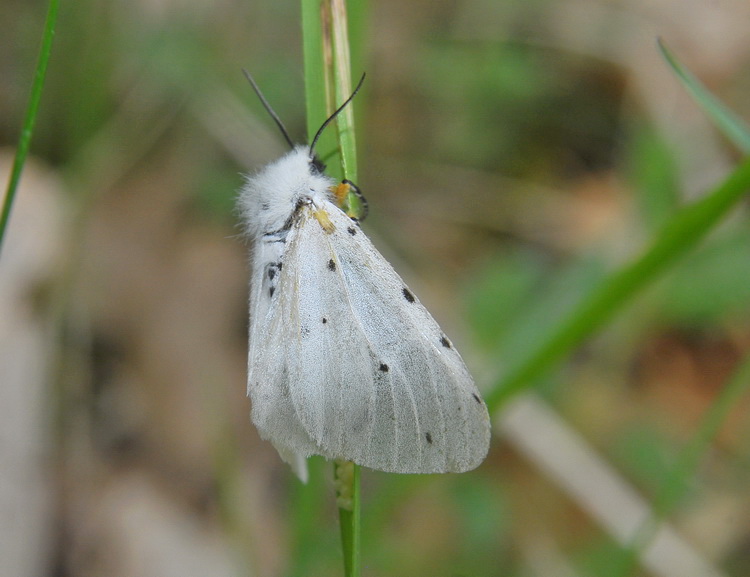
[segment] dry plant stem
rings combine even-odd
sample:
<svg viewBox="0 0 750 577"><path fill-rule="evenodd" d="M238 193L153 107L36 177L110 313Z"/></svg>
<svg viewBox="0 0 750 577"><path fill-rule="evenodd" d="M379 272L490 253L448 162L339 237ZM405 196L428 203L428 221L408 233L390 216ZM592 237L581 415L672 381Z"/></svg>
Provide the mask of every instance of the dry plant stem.
<svg viewBox="0 0 750 577"><path fill-rule="evenodd" d="M624 549L617 570L614 574L618 577L625 577L632 574L638 557L643 557L645 552L652 546L657 534L666 518L675 508L688 489L689 483L701 461L707 454L714 439L732 411L737 407L750 388L750 354L742 362L703 416L698 430L680 455L675 466L668 474L661 486L649 515L640 525L633 536L631 542Z"/></svg>
<svg viewBox="0 0 750 577"><path fill-rule="evenodd" d="M617 470L535 393L529 392L510 400L496 420L498 428L508 441L572 499L622 547L627 547L645 519L654 514L654 506L641 495ZM670 523L661 523L647 547L635 552L635 558L652 577L727 577L680 535ZM615 573L609 572L607 577L614 577ZM614 554L611 562L618 562Z"/></svg>

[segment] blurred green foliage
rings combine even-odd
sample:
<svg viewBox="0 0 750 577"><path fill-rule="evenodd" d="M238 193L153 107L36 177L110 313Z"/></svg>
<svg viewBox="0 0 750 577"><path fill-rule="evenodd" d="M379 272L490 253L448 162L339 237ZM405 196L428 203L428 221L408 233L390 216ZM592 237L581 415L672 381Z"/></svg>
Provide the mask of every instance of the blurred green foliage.
<svg viewBox="0 0 750 577"><path fill-rule="evenodd" d="M437 262L440 275L460 277L461 297L446 297L445 310L464 311L473 348L463 354L478 366L478 376L513 371L557 328L561 319L651 239L685 204L685 162L674 142L628 90L628 74L619 63L556 41L541 43L525 35L553 7L543 1L528 3L477 3L473 9L505 24L495 38L473 38L452 29L459 17L447 6L372 6L354 15L355 59L369 74L358 103L361 173L381 186L363 190L379 217L364 225L396 245L406 238L418 248L403 253L428 252L430 239L448 237L460 257ZM238 234L232 202L243 173L280 151L251 131L271 125L239 71L250 69L294 137L302 142L305 131L301 42L297 4L271 1L178 9L141 4L82 2L63 6L33 151L63 176L81 228L96 217L98 206L137 195L147 183L156 182L158 193L146 198L155 213L171 201L179 206L175 228L209 224L219 239ZM648 499L654 499L694 424L672 427L692 397L678 374L672 405L655 402L648 393L670 377L668 362L654 368L652 381L641 381L645 347L667 334L717 335L728 351L739 356L750 313L750 238L745 211L736 211L672 269L620 311L622 315L566 359L565 369L540 380L545 399ZM582 575L608 576L619 548L558 489L533 486L546 473L519 465L519 457L496 437L488 462L477 472L461 476L421 477L363 473L364 575L529 575L523 551L528 530L518 512L518 494L525 496L567 562ZM532 237L519 228L490 230L431 217L427 206L408 212L411 190L394 176L379 174L394 158L408 167L426 162L438 176L445 167L506 177L520 190L532 185L548 185L555 200L574 205L589 178L597 181L602 198L621 202L612 221L622 225L616 234L587 238L585 245L559 243L559 236ZM302 486L286 472L270 493L278 500L285 575L338 575L341 565L329 465L313 458L310 485ZM25 2L0 7L14 41L0 66L10 90L0 94L2 142L13 145L20 115L21 71L32 69L41 15ZM729 436L716 456L721 465L700 470L678 512L689 512L706 484L735 498L734 487L722 487L723 471L732 469L737 485L747 481L748 427ZM390 233L384 199L389 194L408 215L406 236ZM726 572L736 577L750 573L750 560L727 545ZM400 37L396 55L387 52L401 24L389 11L413 24L429 20L422 29ZM579 405L593 388L604 399L589 422ZM78 246L79 261L70 264L73 277L92 247ZM501 219L482 206L470 206L476 216ZM243 118L219 94L241 102ZM708 391L696 414L706 410L716 391ZM234 457L243 463L255 459L239 447ZM246 474L238 465L217 476ZM467 178L466 190L486 186ZM526 215L519 213L506 218L521 224ZM147 468L152 454L145 450L141 460ZM66 312L85 306L76 300ZM144 344L127 342L135 351ZM248 523L265 524L249 515ZM215 118L232 119L223 126Z"/></svg>

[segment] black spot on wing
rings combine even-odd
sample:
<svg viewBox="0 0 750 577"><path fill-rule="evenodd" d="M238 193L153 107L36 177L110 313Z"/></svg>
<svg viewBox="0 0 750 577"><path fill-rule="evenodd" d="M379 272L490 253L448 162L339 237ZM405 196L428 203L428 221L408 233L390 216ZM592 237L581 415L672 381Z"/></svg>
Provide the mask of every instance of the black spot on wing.
<svg viewBox="0 0 750 577"><path fill-rule="evenodd" d="M415 298L413 294L408 289L404 287L402 290L402 293L404 297L409 303L413 303L415 302Z"/></svg>
<svg viewBox="0 0 750 577"><path fill-rule="evenodd" d="M426 432L425 434L425 438L428 444L432 444L433 440L430 432Z"/></svg>
<svg viewBox="0 0 750 577"><path fill-rule="evenodd" d="M278 284L281 268L281 261L277 262L271 262L266 265L266 275L268 279L268 284L269 296L273 297L275 291Z"/></svg>
<svg viewBox="0 0 750 577"><path fill-rule="evenodd" d="M451 345L450 341L444 336L442 336L440 340L440 344L445 348L449 348L448 349L452 348Z"/></svg>
<svg viewBox="0 0 750 577"><path fill-rule="evenodd" d="M472 396L474 399L478 404L482 404L482 400L481 399L477 394L473 393L472 392Z"/></svg>
<svg viewBox="0 0 750 577"><path fill-rule="evenodd" d="M382 372L388 372L389 370L389 366L385 363L381 363L379 366L379 370Z"/></svg>
<svg viewBox="0 0 750 577"><path fill-rule="evenodd" d="M324 317L322 319L322 324L326 324L327 323L327 319L328 318Z"/></svg>
<svg viewBox="0 0 750 577"><path fill-rule="evenodd" d="M328 270L333 271L337 270L336 269L336 264L333 259L330 259L328 262L327 266Z"/></svg>
<svg viewBox="0 0 750 577"><path fill-rule="evenodd" d="M357 231L355 227L351 226L347 228L347 232L352 236L355 236L357 233Z"/></svg>

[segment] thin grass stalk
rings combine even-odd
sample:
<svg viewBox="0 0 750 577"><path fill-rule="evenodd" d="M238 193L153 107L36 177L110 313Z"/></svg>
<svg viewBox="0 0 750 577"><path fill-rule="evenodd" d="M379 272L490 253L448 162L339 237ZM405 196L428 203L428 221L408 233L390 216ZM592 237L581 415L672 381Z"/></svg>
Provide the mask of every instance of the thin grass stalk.
<svg viewBox="0 0 750 577"><path fill-rule="evenodd" d="M348 36L348 25L345 0L302 0L303 39L307 112L308 142L312 139L319 126L351 93L351 71ZM360 467L350 462L335 462L334 469L345 572L346 577L359 577L360 573ZM331 175L356 181L356 153L352 107L348 106L337 118L335 123L336 147L340 155L340 164L331 167ZM329 141L324 134L319 145L319 150L325 158Z"/></svg>
<svg viewBox="0 0 750 577"><path fill-rule="evenodd" d="M0 217L0 254L1 256L4 238L23 169L28 153L39 106L48 64L51 52L58 10L59 0L49 0L40 51L28 104L6 192Z"/></svg>

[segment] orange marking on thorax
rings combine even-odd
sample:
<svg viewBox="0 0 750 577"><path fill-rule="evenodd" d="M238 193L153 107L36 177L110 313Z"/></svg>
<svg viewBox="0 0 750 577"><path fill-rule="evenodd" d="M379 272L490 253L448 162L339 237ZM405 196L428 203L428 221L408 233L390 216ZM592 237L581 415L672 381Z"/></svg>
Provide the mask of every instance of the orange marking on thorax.
<svg viewBox="0 0 750 577"><path fill-rule="evenodd" d="M340 207L343 205L346 198L350 192L351 188L349 184L344 182L342 182L332 188L332 191L335 197L338 206Z"/></svg>

